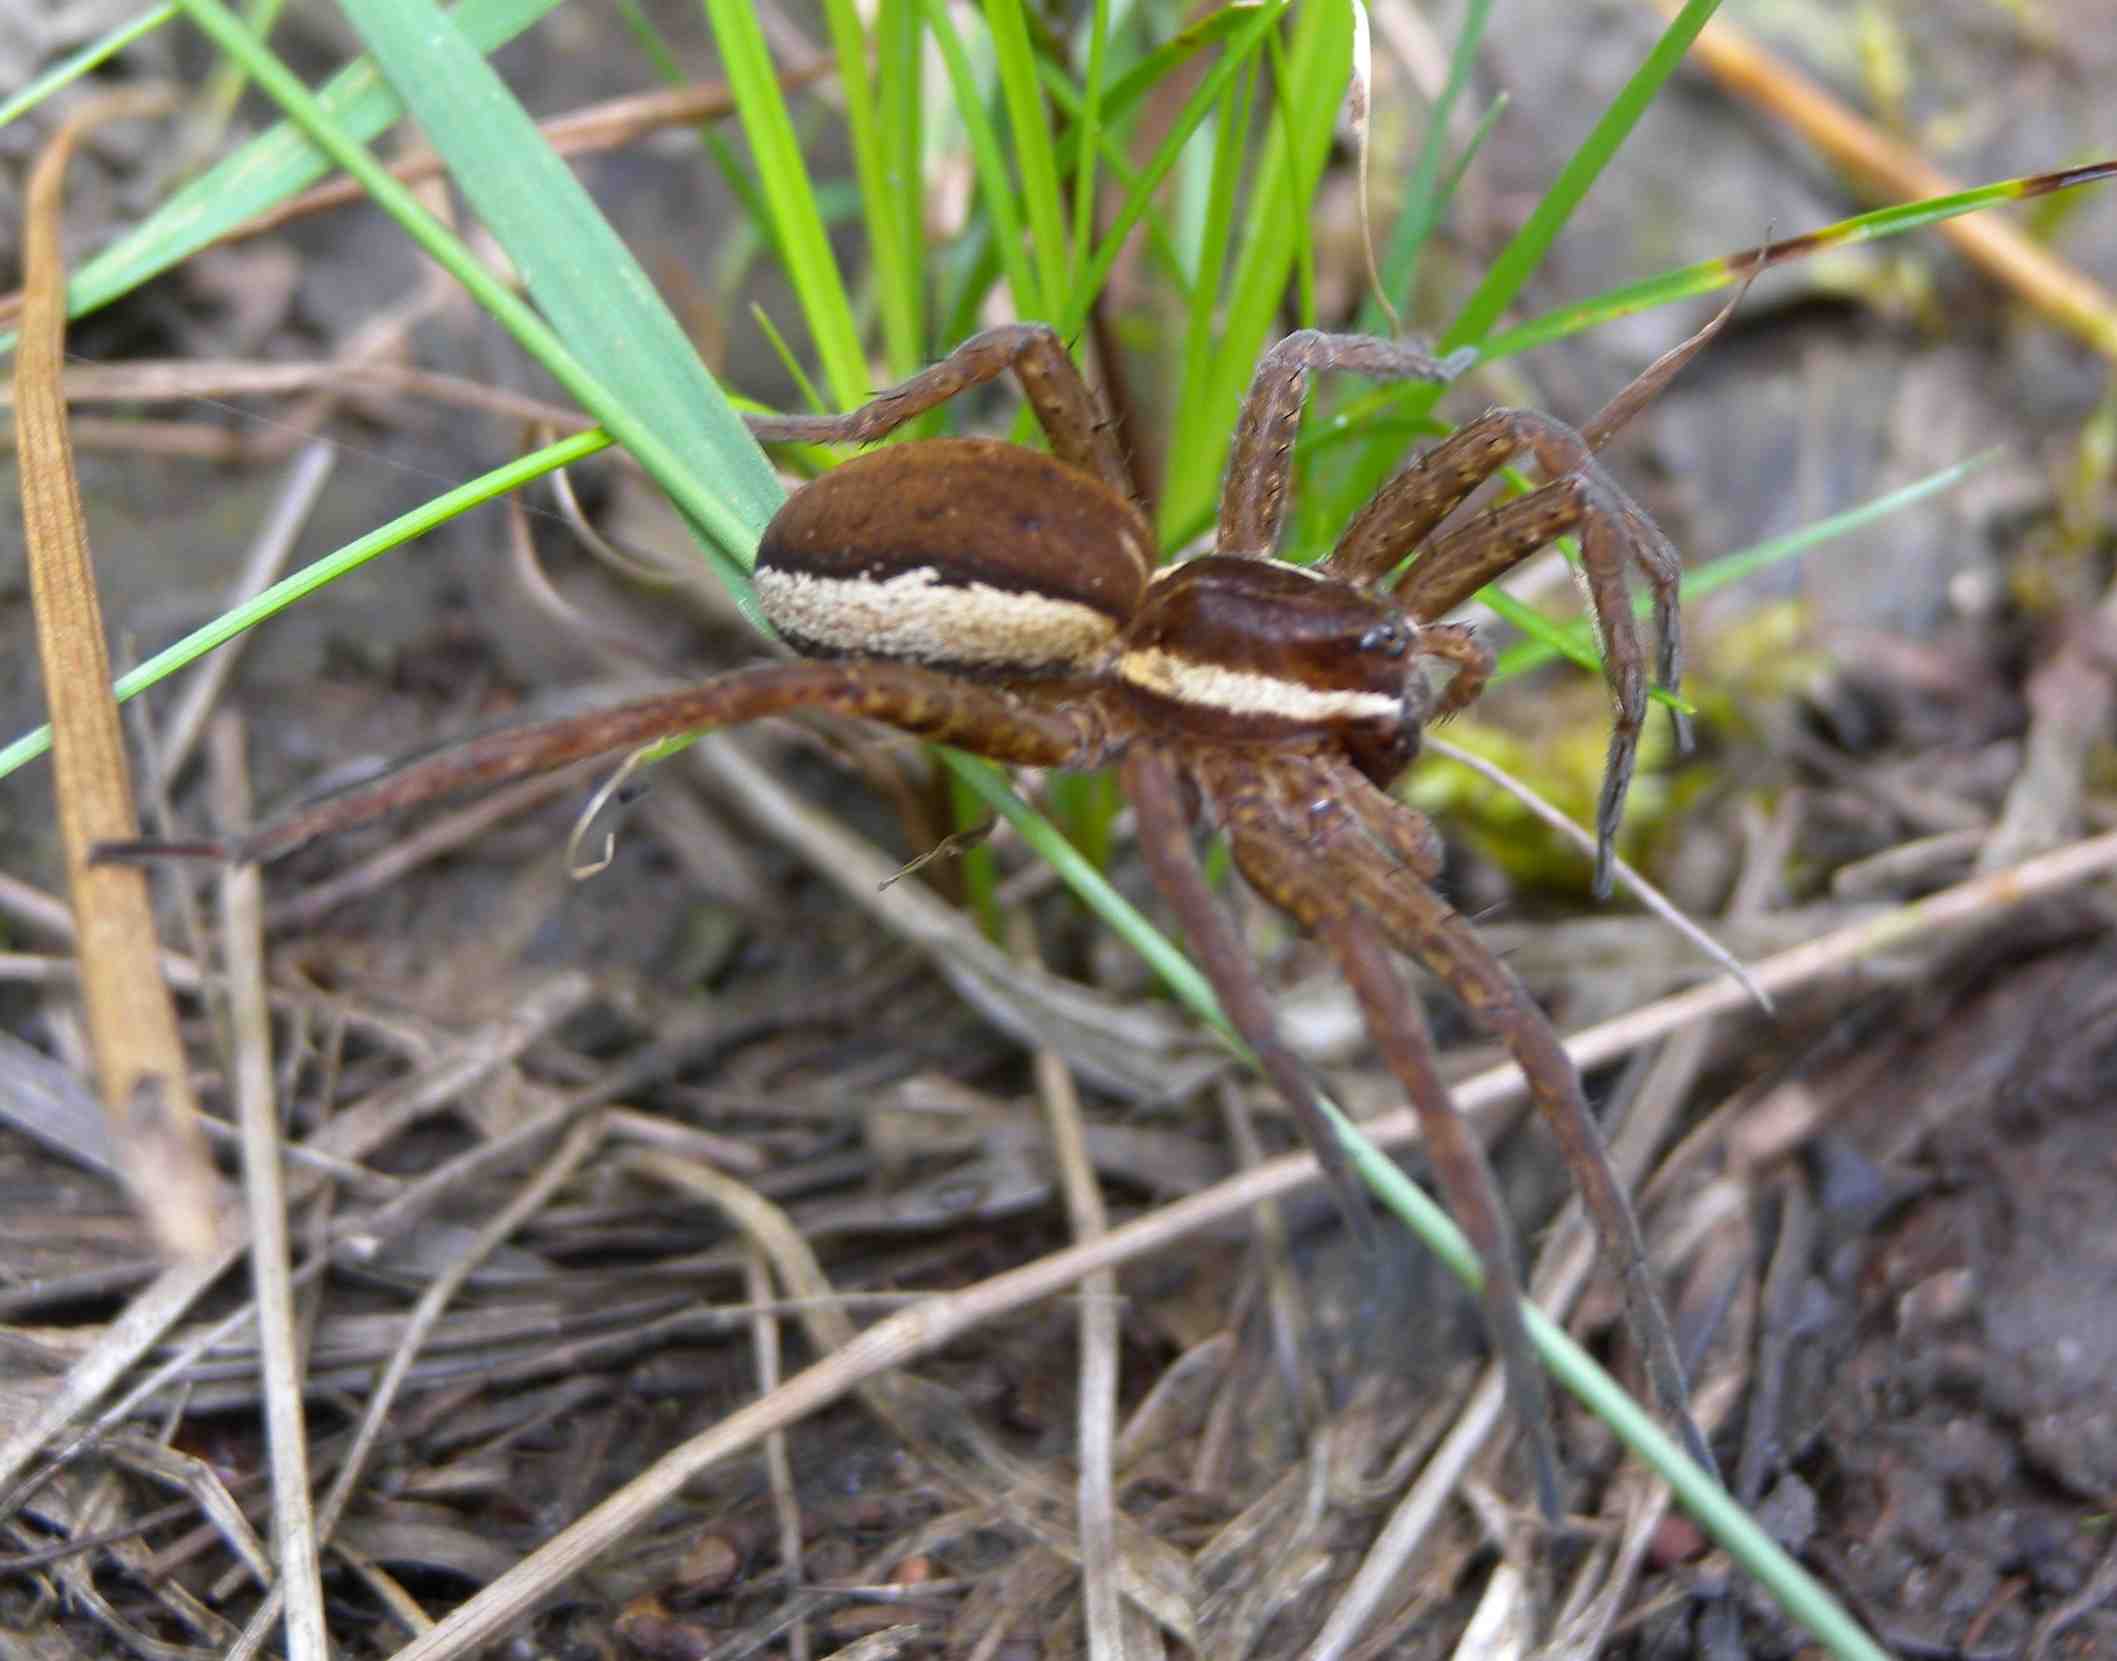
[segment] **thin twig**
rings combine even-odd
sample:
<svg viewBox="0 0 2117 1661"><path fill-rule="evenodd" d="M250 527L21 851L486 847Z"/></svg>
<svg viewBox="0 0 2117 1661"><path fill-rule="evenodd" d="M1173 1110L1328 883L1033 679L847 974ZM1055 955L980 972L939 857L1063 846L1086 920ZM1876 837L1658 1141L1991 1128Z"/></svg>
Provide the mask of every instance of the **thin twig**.
<svg viewBox="0 0 2117 1661"><path fill-rule="evenodd" d="M1639 899L1643 905L1735 978L1764 1012L1773 1013L1770 997L1737 959L1622 858L1612 854L1612 866L1619 882ZM1428 731L1420 736L1423 750L1463 766L1517 798L1543 822L1594 858L1597 846L1595 836L1510 773Z"/></svg>
<svg viewBox="0 0 2117 1661"><path fill-rule="evenodd" d="M304 1360L296 1332L291 1271L287 1187L282 1160L262 948L262 876L255 866L225 869L220 883L222 932L228 959L229 1046L242 1146L244 1192L259 1329L260 1386L264 1399L273 1498L274 1600L285 1602L285 1639L289 1661L327 1661L330 1654L312 1505L303 1383ZM230 717L214 724L210 755L225 824L242 824L251 817L242 725Z"/></svg>
<svg viewBox="0 0 2117 1661"><path fill-rule="evenodd" d="M1119 1346L1119 1292L1114 1271L1102 1270L1083 1278L1079 1314L1077 1527L1079 1535L1087 1648L1091 1661L1124 1661L1129 1652L1117 1565L1115 1453ZM1038 1095L1043 1104L1072 1235L1079 1242L1098 1240L1107 1233L1108 1221L1098 1178L1088 1153L1078 1090L1063 1057L1050 1047L1038 1048L1033 1065ZM1010 943L1020 957L1035 960L1035 937L1025 918L1017 913Z"/></svg>
<svg viewBox="0 0 2117 1661"><path fill-rule="evenodd" d="M336 465L337 447L319 439L298 452L226 598L224 610L234 610L263 591L280 576ZM216 702L242 660L250 636L244 632L205 659L187 685L163 731L158 761L163 782L173 781L183 769Z"/></svg>

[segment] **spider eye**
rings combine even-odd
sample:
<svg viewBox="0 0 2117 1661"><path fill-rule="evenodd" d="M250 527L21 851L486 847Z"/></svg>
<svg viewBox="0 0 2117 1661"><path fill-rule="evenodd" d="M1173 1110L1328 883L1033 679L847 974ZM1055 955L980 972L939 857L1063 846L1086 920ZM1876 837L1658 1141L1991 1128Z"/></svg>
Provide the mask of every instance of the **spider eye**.
<svg viewBox="0 0 2117 1661"><path fill-rule="evenodd" d="M1393 658L1404 656L1408 644L1406 631L1397 623L1382 623L1368 630L1359 639L1360 650L1385 655Z"/></svg>

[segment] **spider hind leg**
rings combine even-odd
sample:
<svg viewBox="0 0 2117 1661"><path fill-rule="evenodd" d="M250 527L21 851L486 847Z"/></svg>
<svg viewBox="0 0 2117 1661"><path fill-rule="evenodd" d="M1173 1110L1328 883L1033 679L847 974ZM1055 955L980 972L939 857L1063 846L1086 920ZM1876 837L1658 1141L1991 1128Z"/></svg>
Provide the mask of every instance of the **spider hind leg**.
<svg viewBox="0 0 2117 1661"><path fill-rule="evenodd" d="M578 761L678 736L803 710L870 720L1014 765L1093 766L1107 742L1097 705L1063 711L908 664L870 660L836 661L799 660L735 670L695 686L541 724L506 728L458 743L341 791L298 805L245 835L211 847L215 854L239 863L269 863L323 836L339 833L429 800L545 773ZM119 843L97 850L100 859L138 858L139 848Z"/></svg>

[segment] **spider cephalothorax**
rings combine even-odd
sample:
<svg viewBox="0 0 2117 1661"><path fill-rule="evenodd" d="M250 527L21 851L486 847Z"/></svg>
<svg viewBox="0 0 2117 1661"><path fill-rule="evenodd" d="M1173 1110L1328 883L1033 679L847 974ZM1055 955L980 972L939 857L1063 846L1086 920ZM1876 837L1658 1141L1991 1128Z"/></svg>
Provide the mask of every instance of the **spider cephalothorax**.
<svg viewBox="0 0 2117 1661"><path fill-rule="evenodd" d="M763 534L755 578L766 613L804 659L734 671L684 692L474 740L288 816L216 851L257 860L409 803L671 735L804 708L859 716L1012 764L1079 768L1118 762L1148 870L1176 913L1227 1010L1330 1174L1349 1187L1345 1156L1301 1065L1279 1037L1270 996L1207 883L1191 841L1197 819L1218 826L1250 885L1321 938L1343 970L1378 1047L1417 1110L1440 1186L1486 1263L1486 1314L1534 1453L1540 1500L1553 1513L1558 1492L1542 1378L1529 1359L1510 1235L1481 1152L1440 1082L1419 1004L1404 991L1390 952L1418 960L1508 1047L1561 1146L1617 1269L1658 1396L1708 1459L1687 1413L1682 1373L1630 1207L1610 1170L1576 1072L1551 1026L1510 972L1434 889L1440 849L1428 823L1387 792L1416 754L1423 724L1467 705L1490 675L1491 657L1467 627L1441 619L1477 589L1565 531L1580 536L1583 574L1604 641L1616 716L1597 825L1601 887L1646 707L1644 656L1628 607L1626 566L1642 571L1655 594L1663 682L1676 673L1675 554L1594 459L1594 449L1704 342L1703 333L1652 367L1582 432L1530 411L1490 410L1412 462L1379 490L1315 571L1274 561L1302 401L1313 370L1442 381L1463 365L1400 343L1303 331L1268 350L1242 406L1213 553L1163 569L1095 399L1049 328L1021 324L982 333L935 367L844 416L758 419L764 441L868 442L973 385L1012 369L1038 414L1053 454L977 438L909 442L850 460L794 494ZM1440 530L1476 487L1524 450L1546 475L1541 488Z"/></svg>

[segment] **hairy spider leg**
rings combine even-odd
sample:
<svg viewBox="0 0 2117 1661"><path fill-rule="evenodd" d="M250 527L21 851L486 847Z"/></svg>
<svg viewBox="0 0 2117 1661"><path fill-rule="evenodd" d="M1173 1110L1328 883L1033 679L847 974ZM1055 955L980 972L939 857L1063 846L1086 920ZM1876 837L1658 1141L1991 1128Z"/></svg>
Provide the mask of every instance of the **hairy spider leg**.
<svg viewBox="0 0 2117 1661"><path fill-rule="evenodd" d="M1353 768L1356 785L1344 789L1338 799L1358 817L1362 829L1396 867L1423 881L1437 881L1444 868L1444 847L1440 835L1426 814L1405 806Z"/></svg>
<svg viewBox="0 0 2117 1661"><path fill-rule="evenodd" d="M1097 477L1129 501L1136 493L1109 418L1053 328L1038 322L996 326L969 338L940 361L848 412L835 415L747 416L747 426L760 443L871 443L968 390L1012 370L1056 457Z"/></svg>
<svg viewBox="0 0 2117 1661"><path fill-rule="evenodd" d="M1532 1100L1552 1132L1620 1278L1628 1320L1661 1408L1676 1423L1686 1448L1705 1470L1718 1472L1712 1454L1688 1409L1689 1394L1680 1355L1658 1293L1636 1216L1611 1164L1599 1126L1588 1107L1577 1069L1549 1020L1507 965L1488 948L1467 921L1422 879L1384 858L1372 827L1389 813L1418 816L1371 786L1349 765L1324 763L1284 768L1286 801L1317 804L1306 815L1306 827L1346 904L1378 927L1396 949L1420 963L1448 988L1476 1023L1501 1040L1524 1074Z"/></svg>
<svg viewBox="0 0 2117 1661"><path fill-rule="evenodd" d="M1556 1446L1546 1382L1532 1355L1522 1310L1522 1288L1511 1228L1482 1148L1457 1109L1435 1066L1432 1041L1421 1010L1405 990L1359 900L1342 884L1335 866L1314 860L1306 825L1288 812L1282 799L1299 781L1285 776L1286 757L1232 759L1224 753L1199 758L1207 795L1219 805L1235 862L1254 889L1317 935L1330 950L1361 1008L1365 1025L1418 1116L1423 1144L1444 1200L1469 1239L1483 1267L1482 1305L1489 1335L1499 1361L1516 1421L1527 1438L1541 1511L1554 1524L1561 1515Z"/></svg>
<svg viewBox="0 0 2117 1661"><path fill-rule="evenodd" d="M1680 674L1679 557L1661 534L1602 468L1584 439L1566 424L1536 412L1497 408L1480 416L1406 465L1354 518L1323 568L1358 583L1380 581L1412 546L1426 544L1391 592L1420 621L1437 619L1563 533L1581 534L1583 577L1604 646L1604 672L1616 711L1597 819L1596 896L1609 893L1614 840L1647 711L1644 658L1624 576L1627 562L1638 565L1652 589L1659 646L1658 679L1672 686ZM1430 534L1478 485L1526 448L1550 481L1528 495L1503 502L1437 538Z"/></svg>
<svg viewBox="0 0 2117 1661"><path fill-rule="evenodd" d="M369 781L300 805L246 834L219 844L129 842L98 849L98 858L136 860L178 852L262 864L324 837L440 796L490 787L589 758L673 737L796 711L817 711L875 721L936 742L952 744L1009 765L1094 766L1103 758L1104 729L1088 703L1068 713L912 665L861 660L778 663L737 670L697 686L550 722L505 729L460 742Z"/></svg>
<svg viewBox="0 0 2117 1661"><path fill-rule="evenodd" d="M1756 278L1753 271L1710 321L1650 363L1578 430L1537 412L1494 409L1418 455L1379 489L1348 524L1326 565L1334 574L1359 583L1377 583L1415 550L1466 497L1523 448L1530 449L1550 480L1580 464L1580 451L1596 452L1650 403L1721 331ZM1395 592L1422 620L1439 618L1470 597L1482 583L1449 583L1448 572L1415 573L1430 560L1423 555ZM1531 424L1543 427L1554 450L1538 449ZM1629 507L1629 499L1612 481L1609 489ZM1435 584L1430 593L1414 585Z"/></svg>
<svg viewBox="0 0 2117 1661"><path fill-rule="evenodd" d="M1379 583L1484 481L1526 448L1549 480L1540 492L1504 505L1427 545L1392 589L1397 600L1422 621L1440 618L1560 534L1582 531L1585 577L1617 713L1598 808L1594 893L1606 898L1611 885L1614 840L1646 715L1641 679L1643 659L1622 576L1626 556L1639 565L1652 588L1658 641L1657 680L1672 689L1680 679L1679 558L1662 533L1592 456L1643 408L1718 334L1748 290L1747 280L1707 324L1652 362L1579 431L1538 412L1493 409L1413 459L1353 517L1324 568L1359 583ZM1674 715L1679 746L1690 742L1687 723L1679 711ZM1451 694L1450 711L1468 702Z"/></svg>
<svg viewBox="0 0 2117 1661"><path fill-rule="evenodd" d="M1309 378L1315 371L1346 371L1378 379L1447 382L1469 365L1475 354L1460 352L1437 360L1421 345L1372 336L1301 330L1284 337L1265 352L1254 371L1235 429L1219 514L1216 552L1266 558L1276 551L1285 515L1293 452Z"/></svg>
<svg viewBox="0 0 2117 1661"><path fill-rule="evenodd" d="M1134 809L1139 851L1153 883L1172 908L1226 1015L1292 1113L1303 1136L1338 1195L1350 1225L1366 1246L1377 1239L1365 1190L1355 1178L1336 1130L1317 1106L1315 1084L1280 1035L1269 994L1254 963L1209 886L1193 845L1191 823L1177 769L1163 749L1144 739L1128 748L1121 767L1122 790Z"/></svg>

